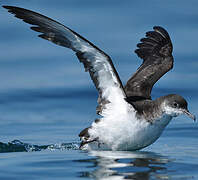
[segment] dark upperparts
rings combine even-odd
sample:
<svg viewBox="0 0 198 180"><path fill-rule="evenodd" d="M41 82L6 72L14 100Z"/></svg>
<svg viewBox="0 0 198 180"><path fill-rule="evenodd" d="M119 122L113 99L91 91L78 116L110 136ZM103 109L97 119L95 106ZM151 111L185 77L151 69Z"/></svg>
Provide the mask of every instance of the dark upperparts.
<svg viewBox="0 0 198 180"><path fill-rule="evenodd" d="M154 84L167 72L173 67L172 46L171 40L169 36L167 31L161 27L155 25L154 30L155 31L150 31L146 33L146 38L144 38L140 39L141 43L137 44L138 49L135 50L135 52L139 57L143 59L143 62L136 72L128 81L125 87L125 90L127 97L142 97L146 99L151 99L151 91Z"/></svg>

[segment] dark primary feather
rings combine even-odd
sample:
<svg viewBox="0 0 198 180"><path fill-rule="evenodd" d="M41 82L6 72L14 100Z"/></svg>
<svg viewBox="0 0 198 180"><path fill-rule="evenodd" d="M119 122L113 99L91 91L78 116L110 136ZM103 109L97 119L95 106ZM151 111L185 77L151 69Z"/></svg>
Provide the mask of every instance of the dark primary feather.
<svg viewBox="0 0 198 180"><path fill-rule="evenodd" d="M108 96L111 92L112 87L118 91L123 95L119 97L125 98L126 96L120 79L109 56L102 51L90 42L72 30L56 21L47 17L32 11L25 9L17 7L9 6L2 6L5 8L11 13L15 15L15 17L22 19L23 21L32 25L31 30L42 33L38 36L42 38L50 41L54 43L71 49L76 52L78 58L84 65L86 71L89 71L91 77L95 85L99 92L99 96L98 101L99 105L97 111L100 115L105 106L108 103L112 103Z"/></svg>
<svg viewBox="0 0 198 180"><path fill-rule="evenodd" d="M173 67L172 45L171 40L167 31L163 28L159 26L155 26L154 28L153 26L154 31L150 31L146 33L146 37L141 39L139 44L137 44L137 48L135 52L143 61L142 65L140 66L136 72L128 81L125 87L125 91L129 100L129 101L135 99L151 99L151 91L154 84L167 72Z"/></svg>

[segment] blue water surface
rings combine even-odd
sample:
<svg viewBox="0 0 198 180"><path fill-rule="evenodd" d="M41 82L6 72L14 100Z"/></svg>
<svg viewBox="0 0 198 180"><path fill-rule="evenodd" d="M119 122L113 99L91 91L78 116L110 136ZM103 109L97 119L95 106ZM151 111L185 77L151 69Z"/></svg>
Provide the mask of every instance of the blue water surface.
<svg viewBox="0 0 198 180"><path fill-rule="evenodd" d="M82 129L90 125L96 117L95 108L97 104L97 92L94 87L88 73L84 73L84 69L71 50L53 44L37 37L38 33L31 31L28 25L20 20L15 18L4 9L0 7L0 122L0 175L0 179L6 180L37 179L98 179L109 179L113 180L130 179L142 180L165 179L198 179L198 125L187 117L183 116L173 119L157 142L141 151L133 152L122 152L100 151L86 152L78 150L79 141L78 134ZM189 103L189 109L194 114L198 114L197 106L198 76L198 20L198 1L170 0L163 1L155 0L146 1L130 0L121 1L117 0L112 1L72 0L60 0L56 1L42 0L1 0L0 5L13 5L36 11L52 18L64 24L82 35L110 55L123 83L133 74L142 62L134 52L136 45L146 32L151 30L153 26L158 25L165 27L170 34L174 47L173 53L175 60L174 69L160 79L153 89L152 96L154 98L170 93L180 94L186 98Z"/></svg>

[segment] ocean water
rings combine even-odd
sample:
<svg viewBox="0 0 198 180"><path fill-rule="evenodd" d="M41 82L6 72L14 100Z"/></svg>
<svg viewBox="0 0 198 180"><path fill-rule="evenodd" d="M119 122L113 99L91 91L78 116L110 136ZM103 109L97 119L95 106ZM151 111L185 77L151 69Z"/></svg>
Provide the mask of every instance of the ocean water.
<svg viewBox="0 0 198 180"><path fill-rule="evenodd" d="M37 37L37 33L30 30L27 24L15 18L4 9L0 7L0 134L0 179L4 180L41 179L67 179L71 180L82 179L103 179L108 180L133 179L137 180L172 179L180 180L198 179L198 124L184 115L173 119L159 139L152 145L140 151L130 152L123 152L99 151L87 152L78 150L79 141L78 134L82 129L90 125L92 121L96 118L95 109L97 105L97 93L88 75L83 68L72 51L55 45ZM171 36L174 47L173 55L175 59L174 68L162 78L155 86L151 97L155 98L170 93L180 94L186 98L189 103L189 109L193 114L197 115L198 98L197 94L198 88L198 22L198 13L197 9L198 1L171 0L161 1L157 0L143 1L133 0L115 1L67 0L52 1L46 0L1 0L0 5L14 5L36 11L48 16L66 25L92 42L110 55L123 83L136 71L141 62L134 52L136 45L143 36L145 32L151 30L154 25L159 25L165 27Z"/></svg>

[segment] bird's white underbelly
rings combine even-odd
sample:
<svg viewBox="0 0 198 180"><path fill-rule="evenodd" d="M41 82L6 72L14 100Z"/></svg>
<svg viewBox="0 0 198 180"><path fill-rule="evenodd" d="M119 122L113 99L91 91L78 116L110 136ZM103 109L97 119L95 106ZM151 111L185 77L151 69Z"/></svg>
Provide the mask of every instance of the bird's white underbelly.
<svg viewBox="0 0 198 180"><path fill-rule="evenodd" d="M93 127L89 132L90 134L92 139L98 137L99 137L99 139L100 145L96 142L87 145L88 147L86 148L97 149L122 150L137 150L145 147L151 144L157 140L161 134L166 125L170 122L171 118L172 117L169 117L165 116L153 123L150 123L144 120L137 120L136 117L121 118L112 120L103 119L99 124L95 123L94 122Z"/></svg>

